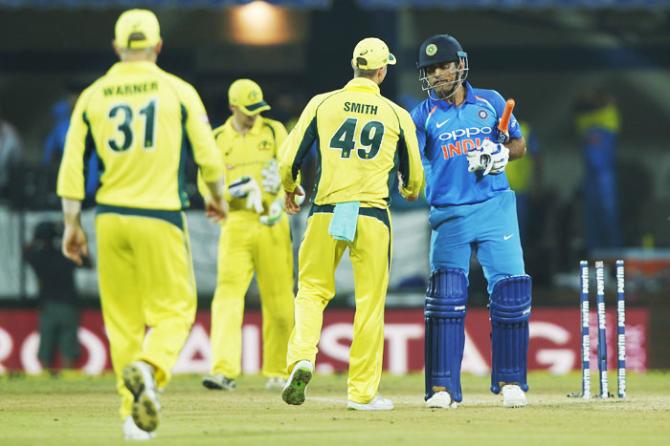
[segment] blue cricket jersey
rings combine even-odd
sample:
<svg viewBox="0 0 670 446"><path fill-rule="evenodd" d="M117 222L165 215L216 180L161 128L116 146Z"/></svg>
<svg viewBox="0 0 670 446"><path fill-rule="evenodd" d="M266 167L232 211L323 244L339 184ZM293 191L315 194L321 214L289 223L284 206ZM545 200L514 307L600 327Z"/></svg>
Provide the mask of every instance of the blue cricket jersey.
<svg viewBox="0 0 670 446"><path fill-rule="evenodd" d="M617 133L606 128L594 127L587 129L583 137L584 139L584 153L586 160L586 164L589 174L596 174L614 172L615 168L615 153Z"/></svg>
<svg viewBox="0 0 670 446"><path fill-rule="evenodd" d="M467 151L478 146L486 139L493 139L497 132L497 124L505 106L505 101L499 93L493 90L472 88L470 84L465 83L466 93L465 100L459 107L442 100L436 101L429 98L423 101L412 110L411 114L417 129L417 136L426 178L426 194L429 205L437 207L481 203L501 192L509 190L509 184L505 174L481 176L481 174L468 172ZM521 138L521 130L516 118L512 116L509 127L510 138Z"/></svg>

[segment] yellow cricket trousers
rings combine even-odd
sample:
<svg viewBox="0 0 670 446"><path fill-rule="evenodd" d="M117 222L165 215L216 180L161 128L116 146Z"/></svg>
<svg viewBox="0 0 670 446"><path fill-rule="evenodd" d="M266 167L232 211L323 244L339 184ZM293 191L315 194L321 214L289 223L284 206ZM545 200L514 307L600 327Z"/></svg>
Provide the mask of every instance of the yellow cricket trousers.
<svg viewBox="0 0 670 446"><path fill-rule="evenodd" d="M390 215L387 209L360 208L354 242L336 241L329 235L328 230L332 217L333 205L313 206L299 254L299 287L295 305L295 327L291 335L288 350L287 363L290 370L297 361L306 359L314 363L323 323L323 311L335 294L335 270L347 246L353 267L356 310L354 320L354 332L350 353L348 385L348 400L367 404L377 394L383 365L384 331L384 307L389 277L391 249Z"/></svg>
<svg viewBox="0 0 670 446"><path fill-rule="evenodd" d="M293 254L288 218L285 214L274 226L266 226L259 222L258 214L246 211L233 211L222 225L219 243L217 285L211 308L211 340L212 374L221 374L232 379L241 374L242 329L245 295L255 270L261 299L262 319L263 354L262 374L268 377L287 377L285 358L288 340L293 326L294 301Z"/></svg>
<svg viewBox="0 0 670 446"><path fill-rule="evenodd" d="M188 336L195 318L196 306L196 290L186 220L183 213L176 211L141 210L100 205L97 209L96 225L99 283L103 317L110 345L112 363L117 379L117 387L122 399L120 411L122 419L131 414L132 394L123 386L122 369L132 361L141 360L153 365L156 371L156 381L159 388L164 388L171 376L171 370Z"/></svg>

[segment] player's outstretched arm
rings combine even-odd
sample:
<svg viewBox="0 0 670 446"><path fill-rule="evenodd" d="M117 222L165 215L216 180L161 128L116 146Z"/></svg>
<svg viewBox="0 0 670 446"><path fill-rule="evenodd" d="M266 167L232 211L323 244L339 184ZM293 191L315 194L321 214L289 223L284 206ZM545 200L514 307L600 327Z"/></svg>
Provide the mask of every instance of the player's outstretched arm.
<svg viewBox="0 0 670 446"><path fill-rule="evenodd" d="M298 179L300 168L305 157L317 138L316 111L318 105L321 101L321 95L318 95L311 99L303 111L296 125L286 138L279 151L279 168L282 185L286 194L285 205L286 212L292 215L296 213L300 210L300 205L304 199L304 192L299 184Z"/></svg>
<svg viewBox="0 0 670 446"><path fill-rule="evenodd" d="M399 191L402 197L410 201L415 201L419 196L424 184L424 174L419 147L419 143L417 139L416 128L412 119L406 111L401 109L398 114L401 128L400 143L398 147L399 163L398 169L399 181Z"/></svg>
<svg viewBox="0 0 670 446"><path fill-rule="evenodd" d="M194 160L198 167L198 183L199 189L205 200L206 213L208 217L216 221L223 219L227 216L228 204L224 196L225 186L223 161L215 141L205 108L197 92L191 85L181 82L176 84L184 105L185 119L185 132L193 150Z"/></svg>
<svg viewBox="0 0 670 446"><path fill-rule="evenodd" d="M81 203L85 196L83 170L86 141L90 131L87 116L87 106L91 90L85 90L79 98L72 114L65 144L64 152L59 171L57 182L57 194L61 197L64 222L64 231L62 243L62 251L64 256L81 266L85 263L83 257L88 257L87 237L80 223Z"/></svg>

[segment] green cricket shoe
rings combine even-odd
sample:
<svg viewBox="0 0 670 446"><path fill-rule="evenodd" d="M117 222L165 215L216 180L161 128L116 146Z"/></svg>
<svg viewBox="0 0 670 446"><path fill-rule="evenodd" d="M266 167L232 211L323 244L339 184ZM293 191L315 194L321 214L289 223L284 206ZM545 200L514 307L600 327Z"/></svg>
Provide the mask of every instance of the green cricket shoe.
<svg viewBox="0 0 670 446"><path fill-rule="evenodd" d="M123 378L125 387L133 394L132 418L136 426L146 432L152 432L157 429L159 422L160 403L159 403L154 376L153 368L148 364L142 361L137 361L130 364L123 369Z"/></svg>
<svg viewBox="0 0 670 446"><path fill-rule="evenodd" d="M305 397L306 387L313 375L313 366L309 360L301 360L295 365L287 382L282 391L282 398L285 403L292 405L300 405L304 403Z"/></svg>

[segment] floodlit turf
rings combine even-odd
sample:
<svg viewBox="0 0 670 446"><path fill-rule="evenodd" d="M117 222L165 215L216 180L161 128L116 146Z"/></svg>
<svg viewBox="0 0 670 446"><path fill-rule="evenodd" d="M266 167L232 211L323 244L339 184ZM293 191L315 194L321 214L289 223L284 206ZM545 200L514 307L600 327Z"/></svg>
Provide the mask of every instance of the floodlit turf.
<svg viewBox="0 0 670 446"><path fill-rule="evenodd" d="M464 403L456 410L431 410L423 407L421 375L403 377L383 376L381 393L395 402L396 410L389 412L367 413L346 411L346 376L315 376L309 386L306 404L296 407L283 404L279 392L265 391L263 377L245 377L239 380L237 390L230 392L205 390L197 376L176 377L162 399L162 419L155 444L176 445L320 445L444 445L457 444L480 445L628 445L670 445L670 373L649 373L645 375L629 374L629 398L625 401L585 401L567 398L566 394L579 388L579 375L557 377L542 372L530 375L529 407L520 409L503 409L498 398L488 392L487 378L464 376ZM121 438L121 423L116 414L117 402L112 377L99 378L16 378L0 377L0 445L90 445L127 444Z"/></svg>

